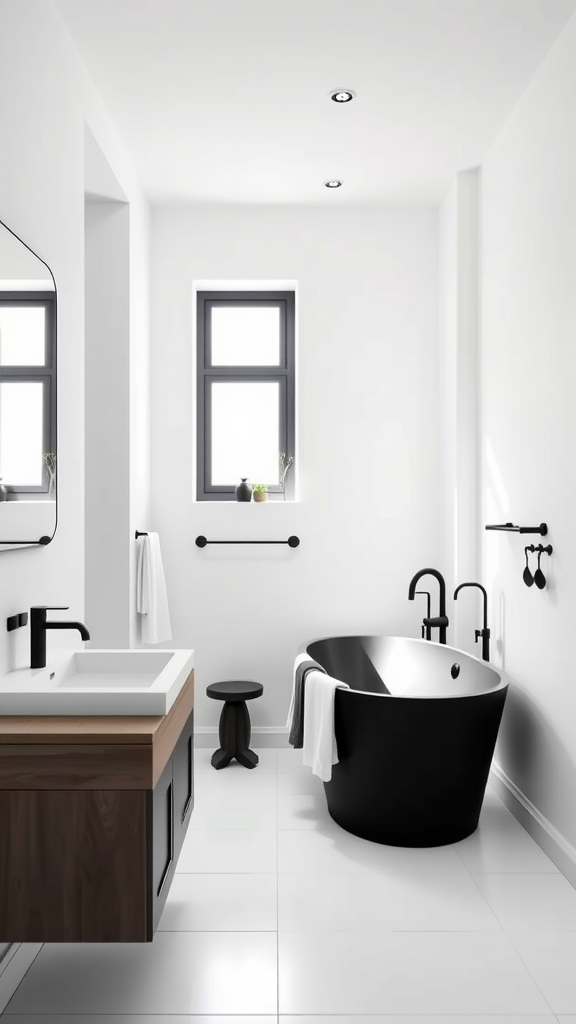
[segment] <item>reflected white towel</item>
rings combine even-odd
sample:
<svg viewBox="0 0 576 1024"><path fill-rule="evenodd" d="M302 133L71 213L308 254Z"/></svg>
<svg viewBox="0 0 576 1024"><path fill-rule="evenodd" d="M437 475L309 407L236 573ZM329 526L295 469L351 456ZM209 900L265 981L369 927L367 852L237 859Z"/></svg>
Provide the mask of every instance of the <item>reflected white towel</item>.
<svg viewBox="0 0 576 1024"><path fill-rule="evenodd" d="M167 594L158 534L153 532L138 539L139 543L137 559L136 579L137 589L137 610L142 617L142 639L144 643L155 644L172 639L172 635L168 605Z"/></svg>
<svg viewBox="0 0 576 1024"><path fill-rule="evenodd" d="M349 689L348 685L320 671L311 670L306 673L304 700L304 726L303 765L312 768L313 773L319 776L324 781L330 781L332 772L332 765L339 763L334 723L334 712L335 692L337 688Z"/></svg>

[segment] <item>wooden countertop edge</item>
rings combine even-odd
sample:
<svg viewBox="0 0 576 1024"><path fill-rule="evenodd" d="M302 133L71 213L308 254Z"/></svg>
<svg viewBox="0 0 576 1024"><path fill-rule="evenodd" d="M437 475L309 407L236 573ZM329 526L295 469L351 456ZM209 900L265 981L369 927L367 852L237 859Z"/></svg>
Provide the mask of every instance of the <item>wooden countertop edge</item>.
<svg viewBox="0 0 576 1024"><path fill-rule="evenodd" d="M0 716L0 745L21 744L57 744L61 745L88 744L130 744L151 745L161 741L166 730L171 731L172 722L180 716L181 709L190 713L194 704L194 672L192 669L171 709L165 716L87 716L83 717L67 716Z"/></svg>

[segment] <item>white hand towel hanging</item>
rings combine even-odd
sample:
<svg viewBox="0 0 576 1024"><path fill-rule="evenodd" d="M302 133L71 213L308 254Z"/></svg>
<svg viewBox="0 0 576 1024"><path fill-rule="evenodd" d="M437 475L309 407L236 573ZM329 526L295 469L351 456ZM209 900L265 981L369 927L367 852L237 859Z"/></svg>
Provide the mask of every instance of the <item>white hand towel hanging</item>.
<svg viewBox="0 0 576 1024"><path fill-rule="evenodd" d="M337 688L349 689L348 684L334 678L323 672L311 669L306 674L304 693L304 720L303 765L312 768L313 773L326 782L331 780L332 765L339 763L334 721L335 692Z"/></svg>
<svg viewBox="0 0 576 1024"><path fill-rule="evenodd" d="M142 617L142 639L144 643L155 644L172 639L172 635L165 580L158 533L151 532L139 538L136 575L137 587L137 611Z"/></svg>

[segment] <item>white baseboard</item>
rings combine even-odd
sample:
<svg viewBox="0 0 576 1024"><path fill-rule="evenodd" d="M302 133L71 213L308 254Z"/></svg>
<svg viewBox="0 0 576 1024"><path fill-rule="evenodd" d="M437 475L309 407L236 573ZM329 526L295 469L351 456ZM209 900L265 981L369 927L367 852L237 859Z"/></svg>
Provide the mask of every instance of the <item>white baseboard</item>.
<svg viewBox="0 0 576 1024"><path fill-rule="evenodd" d="M0 1015L4 1012L9 1003L42 947L42 943L14 943L7 952L0 966Z"/></svg>
<svg viewBox="0 0 576 1024"><path fill-rule="evenodd" d="M288 728L284 726L253 726L251 730L251 746L263 748L288 748ZM200 749L218 747L218 726L199 726L194 728L195 746Z"/></svg>
<svg viewBox="0 0 576 1024"><path fill-rule="evenodd" d="M530 835L538 844L572 885L576 888L576 849L569 842L535 806L496 763L493 763L490 774L490 785Z"/></svg>

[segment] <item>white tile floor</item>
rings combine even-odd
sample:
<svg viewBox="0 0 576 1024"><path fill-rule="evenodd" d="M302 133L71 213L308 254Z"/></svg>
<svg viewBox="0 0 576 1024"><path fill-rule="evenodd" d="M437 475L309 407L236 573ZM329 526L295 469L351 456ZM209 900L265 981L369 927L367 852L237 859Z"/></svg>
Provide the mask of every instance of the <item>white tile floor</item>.
<svg viewBox="0 0 576 1024"><path fill-rule="evenodd" d="M278 1024L576 1024L576 892L491 791L487 795L478 833L457 845L427 850L397 849L362 841L339 829L327 814L322 784L300 765L301 755L291 750L262 750L260 767L250 772L235 764L217 774L209 765L211 751L199 750L196 756L196 801L192 822L160 927L152 945L44 946L4 1012L6 1024Z"/></svg>

